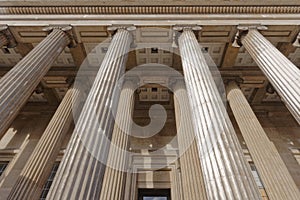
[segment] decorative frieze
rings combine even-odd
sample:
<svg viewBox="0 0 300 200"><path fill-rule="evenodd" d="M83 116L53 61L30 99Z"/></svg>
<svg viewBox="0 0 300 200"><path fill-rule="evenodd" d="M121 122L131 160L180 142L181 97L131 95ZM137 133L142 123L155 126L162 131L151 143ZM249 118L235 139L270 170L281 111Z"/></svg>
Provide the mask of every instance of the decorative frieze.
<svg viewBox="0 0 300 200"><path fill-rule="evenodd" d="M300 6L234 6L172 6L166 6L160 5L162 6L58 6L35 6L25 7L27 6L0 7L0 14L242 14L283 14L300 13Z"/></svg>

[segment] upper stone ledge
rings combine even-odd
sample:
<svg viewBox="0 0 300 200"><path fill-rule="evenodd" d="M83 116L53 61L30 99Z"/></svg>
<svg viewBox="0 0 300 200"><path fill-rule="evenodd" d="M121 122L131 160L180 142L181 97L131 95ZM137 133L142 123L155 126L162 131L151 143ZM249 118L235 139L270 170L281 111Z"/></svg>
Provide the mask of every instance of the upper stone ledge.
<svg viewBox="0 0 300 200"><path fill-rule="evenodd" d="M63 0L57 2L57 0L51 1L47 0L43 1L32 0L28 1L15 0L4 2L0 0L0 15L45 15L49 14L54 15L69 15L73 14L96 15L105 15L109 14L114 15L153 15L176 14L176 15L187 14L242 14L300 14L300 1L292 5L274 5L274 3L267 5L268 1L261 5L231 5L229 0L226 5L219 4L226 1L221 1L211 0L210 5L206 5L202 0L197 1L203 3L203 6L199 3L197 4L193 1L189 0L181 1L174 1L174 4L167 3L171 1L163 2L157 0L151 3L145 4L140 4L146 0L109 1L109 2L99 0L98 2L93 1ZM11 5L2 5L10 2ZM290 4L295 0L291 0ZM212 2L220 2L218 4ZM94 5L90 4L94 2Z"/></svg>
<svg viewBox="0 0 300 200"><path fill-rule="evenodd" d="M300 5L300 0L288 0L290 1L282 0L263 0L265 1L257 0L154 0L150 1L146 0L96 0L42 0L0 0L0 6L64 6L68 5L77 6L138 6L136 5L145 6L191 6L195 5L200 6L287 6Z"/></svg>

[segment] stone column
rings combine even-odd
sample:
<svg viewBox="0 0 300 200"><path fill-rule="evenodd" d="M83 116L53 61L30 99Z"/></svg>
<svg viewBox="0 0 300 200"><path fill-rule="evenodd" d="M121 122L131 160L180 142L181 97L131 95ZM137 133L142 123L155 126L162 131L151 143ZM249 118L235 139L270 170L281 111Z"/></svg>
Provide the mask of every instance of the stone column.
<svg viewBox="0 0 300 200"><path fill-rule="evenodd" d="M243 37L241 41L243 45L248 52L263 72L284 102L291 113L300 125L300 70L290 61L277 49L265 38L261 35L255 27L249 27L247 35Z"/></svg>
<svg viewBox="0 0 300 200"><path fill-rule="evenodd" d="M11 123L18 114L19 111L26 102L36 87L50 68L52 64L62 51L70 42L70 34L60 29L56 28L41 42L26 56L8 72L0 79L0 139L11 124Z"/></svg>
<svg viewBox="0 0 300 200"><path fill-rule="evenodd" d="M176 122L178 142L179 146L180 160L181 171L182 177L183 195L185 200L202 200L206 199L206 193L201 169L201 165L199 156L198 151L197 144L194 137L195 136L190 112L190 107L188 98L183 80L179 80L173 85L174 97L174 102Z"/></svg>
<svg viewBox="0 0 300 200"><path fill-rule="evenodd" d="M116 115L116 121L114 127L108 159L107 165L104 176L103 181L100 199L119 200L124 200L125 190L126 177L128 170L128 159L127 155L129 147L129 135L131 131L133 108L134 110L134 95L135 85L132 81L128 80L125 83L121 92L120 99Z"/></svg>
<svg viewBox="0 0 300 200"><path fill-rule="evenodd" d="M243 137L246 143L252 158L258 170L260 176L262 180L266 191L270 200L294 200L298 199L300 195L299 191L282 159L281 158L275 146L269 139L263 128L256 117L243 93L240 89L235 82L230 82L227 88L227 98L232 111L240 129Z"/></svg>
<svg viewBox="0 0 300 200"><path fill-rule="evenodd" d="M201 165L208 199L261 199L260 195L249 166L245 161L243 153L231 122L225 108L203 54L194 33L190 27L178 28L176 30L183 30L179 38L178 42L182 60L184 75L192 113L193 124L196 136Z"/></svg>
<svg viewBox="0 0 300 200"><path fill-rule="evenodd" d="M72 113L72 107L75 108L77 103L78 98L79 94L79 90L74 88L70 88L67 92L55 113L44 132L32 154L27 162L11 192L8 199L13 200L24 199L39 200L43 187L47 180L51 172L52 167L60 150L61 145L68 130L73 120Z"/></svg>
<svg viewBox="0 0 300 200"><path fill-rule="evenodd" d="M113 37L110 45L100 67L81 113L75 125L75 128L62 161L48 195L47 199L84 199L99 199L105 170L105 163L107 158L109 147L109 140L112 134L113 122L112 108L114 103L118 101L119 92L113 93L118 81L125 70L125 65L132 38L129 28L119 28Z"/></svg>

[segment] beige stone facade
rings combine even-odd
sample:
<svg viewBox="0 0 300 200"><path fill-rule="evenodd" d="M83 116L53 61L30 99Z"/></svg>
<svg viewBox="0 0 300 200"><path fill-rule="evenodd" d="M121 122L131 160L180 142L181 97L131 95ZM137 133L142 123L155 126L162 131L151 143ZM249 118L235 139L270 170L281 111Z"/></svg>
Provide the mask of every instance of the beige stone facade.
<svg viewBox="0 0 300 200"><path fill-rule="evenodd" d="M0 199L90 199L113 200L167 200L264 199L277 200L298 199L300 186L300 36L299 19L300 3L296 1L188 1L156 1L148 2L139 0L127 1L17 1L0 1Z"/></svg>

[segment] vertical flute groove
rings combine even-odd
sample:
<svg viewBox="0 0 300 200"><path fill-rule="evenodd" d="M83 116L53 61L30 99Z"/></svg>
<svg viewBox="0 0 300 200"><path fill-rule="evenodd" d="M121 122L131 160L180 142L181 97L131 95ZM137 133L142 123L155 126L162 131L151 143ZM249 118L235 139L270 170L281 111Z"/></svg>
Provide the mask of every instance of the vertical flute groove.
<svg viewBox="0 0 300 200"><path fill-rule="evenodd" d="M246 162L243 156L242 151L234 130L208 67L206 63L200 47L193 32L185 29L180 37L178 41L182 60L185 80L193 117L193 123L198 145L200 160L208 199L260 199L260 195L249 167Z"/></svg>
<svg viewBox="0 0 300 200"><path fill-rule="evenodd" d="M70 40L68 36L62 31L58 29L54 29L50 34L8 72L0 79L0 138L1 138L11 123L17 115L22 106L23 106L43 77L47 72L50 69L51 65L60 54L65 47L69 44Z"/></svg>
<svg viewBox="0 0 300 200"><path fill-rule="evenodd" d="M183 176L182 183L183 181L183 191L184 199L189 200L206 200L206 193L204 185L203 180L202 172L200 166L201 165L199 155L197 151L197 144L194 140L194 132L192 124L192 120L189 112L190 108L188 103L188 99L185 87L183 81L176 81L174 88L174 102L176 122L178 142L179 146L181 168L181 172Z"/></svg>
<svg viewBox="0 0 300 200"><path fill-rule="evenodd" d="M8 198L8 199L12 200L25 199L29 199L36 200L40 198L41 192L46 181L51 172L51 167L54 163L58 154L63 140L71 124L72 120L72 107L76 108L75 104L78 98L79 94L79 90L72 88L67 91L67 92L54 115L48 125L37 145L21 173Z"/></svg>
<svg viewBox="0 0 300 200"><path fill-rule="evenodd" d="M250 55L257 64L268 79L287 107L298 123L299 125L300 123L300 70L277 49L255 29L250 29L247 35L242 39L242 43Z"/></svg>
<svg viewBox="0 0 300 200"><path fill-rule="evenodd" d="M238 124L244 139L246 143L252 158L257 168L264 185L266 191L270 200L295 200L299 198L300 194L298 189L273 143L270 141L263 128L256 117L243 93L237 85L232 81L227 88L227 98L232 111Z"/></svg>
<svg viewBox="0 0 300 200"><path fill-rule="evenodd" d="M131 129L131 121L134 105L134 85L131 81L127 80L124 84L123 88L121 92L118 108L116 115L116 121L114 127L112 138L112 144L110 148L107 165L104 176L100 199L123 200L125 193L125 179L126 173L128 169L127 163L128 157L126 157L127 152L129 147L129 136Z"/></svg>
<svg viewBox="0 0 300 200"><path fill-rule="evenodd" d="M103 177L105 169L105 165L100 162L105 162L108 154L109 147L105 138L111 139L113 123L112 109L114 103L119 97L118 91L113 95L114 89L120 77L125 71L125 64L130 45L132 39L130 33L126 30L122 29L118 29L112 40L110 45L101 65L83 108L68 146L53 183L48 195L47 199L99 199L102 186ZM101 161L98 159L102 157Z"/></svg>

